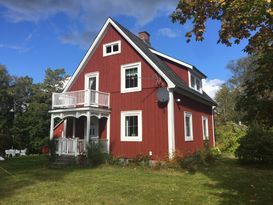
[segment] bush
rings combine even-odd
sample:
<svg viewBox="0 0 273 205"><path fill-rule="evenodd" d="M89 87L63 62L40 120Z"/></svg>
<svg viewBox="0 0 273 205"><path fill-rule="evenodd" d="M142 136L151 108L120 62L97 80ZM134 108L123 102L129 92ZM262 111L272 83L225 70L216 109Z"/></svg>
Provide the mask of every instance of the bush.
<svg viewBox="0 0 273 205"><path fill-rule="evenodd" d="M273 132L272 130L263 128L262 126L256 123L252 123L249 127L245 136L240 139L240 145L237 150L236 152L236 156L238 157L241 162L252 162L269 163L273 164Z"/></svg>
<svg viewBox="0 0 273 205"><path fill-rule="evenodd" d="M129 160L129 163L134 165L149 166L149 162L151 158L149 158L151 157L143 154L139 154L137 155L133 158Z"/></svg>
<svg viewBox="0 0 273 205"><path fill-rule="evenodd" d="M234 154L236 150L239 146L239 142L240 138L244 136L246 133L247 127L243 125L239 125L235 123L231 122L227 122L227 123L220 125L216 126L216 145L222 150L220 151L232 153Z"/></svg>
<svg viewBox="0 0 273 205"><path fill-rule="evenodd" d="M109 157L109 156L105 151L105 143L101 141L99 141L91 140L87 145L87 161L88 165L95 166L97 166L106 162L106 161Z"/></svg>
<svg viewBox="0 0 273 205"><path fill-rule="evenodd" d="M221 152L219 148L217 147L211 147L209 146L209 142L205 141L204 144L204 148L198 151L192 155L185 157L181 157L180 160L176 159L177 162L179 163L180 167L186 169L190 171L195 171L197 170L199 166L209 165L213 163L218 159L221 157Z"/></svg>
<svg viewBox="0 0 273 205"><path fill-rule="evenodd" d="M50 162L54 162L55 161L57 157L57 152L56 154L57 148L57 141L53 139L51 141L50 139L48 143L49 153L49 160Z"/></svg>

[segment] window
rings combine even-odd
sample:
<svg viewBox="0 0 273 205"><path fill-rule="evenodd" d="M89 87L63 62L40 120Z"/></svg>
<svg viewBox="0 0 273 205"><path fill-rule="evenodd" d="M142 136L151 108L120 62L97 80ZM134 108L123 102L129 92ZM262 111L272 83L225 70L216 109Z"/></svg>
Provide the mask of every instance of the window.
<svg viewBox="0 0 273 205"><path fill-rule="evenodd" d="M202 118L203 135L203 140L208 140L209 139L208 126L208 118L204 116Z"/></svg>
<svg viewBox="0 0 273 205"><path fill-rule="evenodd" d="M189 72L190 80L190 86L191 88L200 92L202 92L202 84L201 79L196 76L193 74Z"/></svg>
<svg viewBox="0 0 273 205"><path fill-rule="evenodd" d="M139 62L137 63L135 63L124 65L121 66L121 91L122 93L131 92L141 91L141 63Z"/></svg>
<svg viewBox="0 0 273 205"><path fill-rule="evenodd" d="M121 113L121 141L142 141L142 111L124 111L122 112Z"/></svg>
<svg viewBox="0 0 273 205"><path fill-rule="evenodd" d="M117 54L121 52L121 41L115 41L117 42L113 42L106 44L103 45L103 56L107 56Z"/></svg>
<svg viewBox="0 0 273 205"><path fill-rule="evenodd" d="M188 112L184 112L184 123L185 137L185 141L193 141L193 134L192 119L192 113Z"/></svg>

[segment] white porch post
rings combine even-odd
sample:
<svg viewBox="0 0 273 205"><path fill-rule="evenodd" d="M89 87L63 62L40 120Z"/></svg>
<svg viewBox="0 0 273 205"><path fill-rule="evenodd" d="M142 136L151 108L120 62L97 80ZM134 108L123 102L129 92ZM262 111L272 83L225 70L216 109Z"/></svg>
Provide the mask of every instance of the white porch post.
<svg viewBox="0 0 273 205"><path fill-rule="evenodd" d="M110 153L110 113L107 119L107 137L106 135L107 141L107 152Z"/></svg>
<svg viewBox="0 0 273 205"><path fill-rule="evenodd" d="M90 130L90 119L91 121L90 116L90 111L87 112L86 128L86 139L85 140L88 145L89 140Z"/></svg>
<svg viewBox="0 0 273 205"><path fill-rule="evenodd" d="M64 119L64 124L63 137L66 138L67 136L67 119L68 118Z"/></svg>
<svg viewBox="0 0 273 205"><path fill-rule="evenodd" d="M51 113L51 118L50 131L50 140L54 139L53 138L54 132L54 117Z"/></svg>
<svg viewBox="0 0 273 205"><path fill-rule="evenodd" d="M75 131L76 127L76 120L77 119L73 118L73 132L72 137L75 138L75 133L76 129Z"/></svg>

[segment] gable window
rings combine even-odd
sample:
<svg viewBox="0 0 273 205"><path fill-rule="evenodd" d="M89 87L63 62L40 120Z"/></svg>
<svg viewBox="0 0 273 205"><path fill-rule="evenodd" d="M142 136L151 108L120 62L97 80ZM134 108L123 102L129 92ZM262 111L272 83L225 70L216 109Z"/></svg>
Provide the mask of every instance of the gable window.
<svg viewBox="0 0 273 205"><path fill-rule="evenodd" d="M131 92L141 91L141 63L139 62L137 63L135 63L123 65L121 67L121 91L122 93Z"/></svg>
<svg viewBox="0 0 273 205"><path fill-rule="evenodd" d="M103 56L107 56L117 54L121 52L121 41L117 41L109 43L103 45Z"/></svg>
<svg viewBox="0 0 273 205"><path fill-rule="evenodd" d="M197 92L202 92L202 84L201 79L196 76L193 74L189 72L190 78L190 87L193 89L199 91Z"/></svg>
<svg viewBox="0 0 273 205"><path fill-rule="evenodd" d="M193 141L193 133L192 118L192 113L188 112L184 112L184 123L185 137L185 141Z"/></svg>
<svg viewBox="0 0 273 205"><path fill-rule="evenodd" d="M208 126L208 118L204 116L202 116L202 120L203 134L203 140L208 140L209 139Z"/></svg>
<svg viewBox="0 0 273 205"><path fill-rule="evenodd" d="M121 141L142 141L142 111L124 111L122 112L121 113Z"/></svg>

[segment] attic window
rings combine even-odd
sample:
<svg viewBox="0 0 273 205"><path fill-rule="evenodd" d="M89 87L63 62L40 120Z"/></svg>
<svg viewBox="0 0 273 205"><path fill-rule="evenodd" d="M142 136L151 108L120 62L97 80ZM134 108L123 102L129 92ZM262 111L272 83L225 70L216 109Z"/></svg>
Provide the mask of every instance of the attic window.
<svg viewBox="0 0 273 205"><path fill-rule="evenodd" d="M190 77L190 81L189 86L193 89L199 92L202 92L202 84L201 79L194 75L195 74L189 73Z"/></svg>
<svg viewBox="0 0 273 205"><path fill-rule="evenodd" d="M103 45L103 56L107 56L117 54L121 52L121 41L117 41L109 43Z"/></svg>

